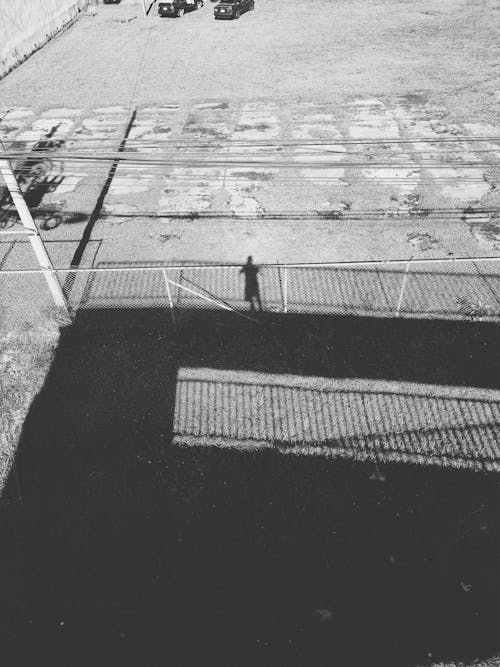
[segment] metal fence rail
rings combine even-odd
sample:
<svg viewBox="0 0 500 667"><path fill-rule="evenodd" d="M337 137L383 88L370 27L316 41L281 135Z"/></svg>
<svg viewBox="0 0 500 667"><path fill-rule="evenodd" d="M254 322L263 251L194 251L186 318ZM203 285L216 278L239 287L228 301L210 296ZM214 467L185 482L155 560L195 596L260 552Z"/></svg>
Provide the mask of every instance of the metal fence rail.
<svg viewBox="0 0 500 667"><path fill-rule="evenodd" d="M452 260L407 260L384 262L359 262L316 264L264 264L259 266L258 279L263 308L267 312L298 314L312 314L498 321L500 317L500 257L484 258L459 258ZM249 305L244 299L244 281L240 265L179 265L107 263L90 268L57 269L53 272L62 287L72 313L85 309L120 308L165 308L174 320L176 311L182 309L224 309L240 316L248 316ZM46 271L34 270L0 270L0 317L13 308L21 318L24 310L51 307L50 297L43 277Z"/></svg>

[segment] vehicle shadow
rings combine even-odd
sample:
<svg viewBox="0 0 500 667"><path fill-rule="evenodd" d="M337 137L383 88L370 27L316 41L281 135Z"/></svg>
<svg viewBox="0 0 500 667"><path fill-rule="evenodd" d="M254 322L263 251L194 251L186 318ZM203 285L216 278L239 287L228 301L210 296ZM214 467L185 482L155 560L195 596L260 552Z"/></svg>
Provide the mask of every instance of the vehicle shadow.
<svg viewBox="0 0 500 667"><path fill-rule="evenodd" d="M260 323L243 322L224 312L185 310L174 329L162 310L80 310L73 325L64 330L48 376L25 421L13 475L0 512L2 600L0 622L4 655L14 655L16 665L33 664L34 656L50 656L50 664L195 665L422 665L451 659L464 662L500 651L497 627L500 585L498 570L500 489L497 475L419 465L358 463L326 458L285 455L282 451L171 445L179 369L197 368L335 378L370 378L498 388L497 328L493 325L264 314Z"/></svg>

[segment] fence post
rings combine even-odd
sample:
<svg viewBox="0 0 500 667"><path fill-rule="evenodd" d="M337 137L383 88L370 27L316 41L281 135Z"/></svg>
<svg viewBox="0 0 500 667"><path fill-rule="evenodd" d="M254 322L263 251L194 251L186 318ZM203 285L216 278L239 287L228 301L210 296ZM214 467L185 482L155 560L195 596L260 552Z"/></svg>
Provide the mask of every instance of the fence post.
<svg viewBox="0 0 500 667"><path fill-rule="evenodd" d="M282 303L282 312L285 313L287 312L287 265L281 265L277 259L276 265ZM283 281L282 276L281 268L283 266Z"/></svg>
<svg viewBox="0 0 500 667"><path fill-rule="evenodd" d="M288 298L287 294L288 292L288 271L286 263L284 266L284 270L283 275L284 275L283 282L283 287L284 307L284 313L288 313Z"/></svg>
<svg viewBox="0 0 500 667"><path fill-rule="evenodd" d="M182 294L182 289L183 277L184 273L182 269L180 271L178 289L177 287L176 303L177 307L180 307L180 303Z"/></svg>
<svg viewBox="0 0 500 667"><path fill-rule="evenodd" d="M400 317L400 315L404 294L406 284L409 272L410 264L413 257L412 255L409 259L406 265L405 271L400 292L399 298L396 311L396 317Z"/></svg>
<svg viewBox="0 0 500 667"><path fill-rule="evenodd" d="M169 303L172 320L172 321L175 327L176 322L175 318L174 307L169 281L167 277L167 273L165 268L163 268L162 271L166 287Z"/></svg>
<svg viewBox="0 0 500 667"><path fill-rule="evenodd" d="M70 310L65 295L44 244L23 195L9 160L0 159L0 170L7 188L18 213L23 227L29 232L28 237L33 249L52 296L57 307L63 311L70 322L71 320ZM4 148L0 142L0 148Z"/></svg>

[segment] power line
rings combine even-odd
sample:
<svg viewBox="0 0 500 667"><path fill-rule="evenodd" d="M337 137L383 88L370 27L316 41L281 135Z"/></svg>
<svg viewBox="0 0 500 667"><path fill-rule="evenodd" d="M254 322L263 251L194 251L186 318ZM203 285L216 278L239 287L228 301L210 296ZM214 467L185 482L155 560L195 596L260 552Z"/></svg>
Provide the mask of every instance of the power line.
<svg viewBox="0 0 500 667"><path fill-rule="evenodd" d="M393 218L442 220L447 219L462 219L466 216L473 219L477 216L498 216L500 212L500 207L490 209L474 209L465 214L463 208L447 209L414 209L405 213L400 213L396 210L391 212L385 209L364 209L352 211L342 211L335 209L313 210L268 210L260 214L250 215L246 217L265 219L315 219L319 218L336 219L343 221L351 221L372 220ZM116 213L108 212L102 213L102 217L156 217L160 218L166 217L232 218L237 217L232 211L211 209L206 211L192 211L188 210L180 211L140 211L121 215ZM32 209L36 215L59 215L70 216L76 211L62 211L58 208L47 206L39 206Z"/></svg>
<svg viewBox="0 0 500 667"><path fill-rule="evenodd" d="M374 163L380 158L386 164L390 159L396 164L405 164L414 160L425 161L435 161L436 158L426 157L427 153L416 151L409 151L391 154L383 153L372 153L366 154L358 152L334 151L308 152L301 151L296 153L282 153L281 163L286 159L296 162L315 159L320 163L325 162L329 156L337 156L332 161L336 163L341 162L340 157L363 159L369 164ZM187 159L192 160L219 159L223 156L230 161L238 159L266 159L266 162L273 162L268 158L276 158L276 152L260 152L219 153L211 152L198 153L176 151L160 152L156 151L152 152L126 147L120 152L124 159L142 161L150 160L161 161L172 159ZM43 159L74 161L82 159L87 161L105 159L112 160L114 156L107 151L101 155L96 151L63 152L58 150L37 150L31 151L8 151L9 159L30 162L39 162ZM476 151L471 155L489 158L499 156L493 164L500 166L500 150L486 149ZM455 155L443 153L438 156L448 160L447 165L462 164L466 158L456 159L460 154ZM483 160L470 157L466 162L472 164L481 164Z"/></svg>
<svg viewBox="0 0 500 667"><path fill-rule="evenodd" d="M279 185L294 184L301 184L305 187L319 185L337 184L341 187L345 187L366 184L384 186L404 187L406 185L410 187L416 187L421 184L447 184L451 187L459 187L466 184L488 184L492 189L496 186L483 178L435 178L412 180L406 178L398 179L388 179L372 177L355 180L349 180L338 177L324 178L318 178L299 176L291 176L273 179L272 183ZM183 187L197 187L201 189L218 186L222 189L233 190L232 183L248 186L254 183L261 183L241 177L234 179L220 177L208 179L202 182L194 177L177 177L167 174L162 177L145 176L140 180L134 180L121 176L115 176L115 184L112 189L139 190L154 183L161 184L163 188L167 185L166 181L170 182L169 194L175 189L179 189ZM92 187L102 187L108 179L104 177L100 179L87 177L83 174L80 181L73 188ZM63 182L53 184L49 181L41 181L39 186L49 188L53 185L54 190ZM29 185L24 189L25 193L37 187ZM44 194L50 194L50 189ZM224 179L227 183L224 188Z"/></svg>
<svg viewBox="0 0 500 667"><path fill-rule="evenodd" d="M281 160L246 160L242 155L228 161L223 158L207 159L200 157L195 159L166 157L159 160L129 158L127 153L122 153L119 161L123 170L154 173L163 173L162 169L195 169L201 172L226 169L230 172L227 176L247 174L257 179L260 173L265 179L265 173L270 175L280 169L322 169L327 170L362 169L368 171L388 170L417 173L422 170L445 169L451 172L459 171L471 172L481 170L493 173L500 168L500 162L493 162L488 156L479 161L468 162L428 160L408 160L401 162L390 160L364 160L360 159L336 160L293 159ZM68 158L53 156L44 163L40 160L14 161L17 172L39 173L45 165L47 171L53 170L64 171L69 174L86 170L94 171L98 173L104 169L108 163L113 162L117 159L110 156L94 159Z"/></svg>
<svg viewBox="0 0 500 667"><path fill-rule="evenodd" d="M161 157L156 153L150 154L123 151L100 154L68 153L32 153L5 151L0 151L0 159L12 160L23 159L27 162L40 162L40 155L50 156L54 159L68 163L103 163L116 161L133 165L203 168L210 167L223 167L223 168L256 166L264 168L362 168L390 169L441 168L448 169L494 167L500 166L499 161L487 161L465 160L445 162L439 162L428 159L423 159L417 163L408 160L395 162L367 160L349 161L334 160L310 161L302 160L300 156L285 156L281 159L265 159L259 158L258 154L234 155L228 154L187 157Z"/></svg>
<svg viewBox="0 0 500 667"><path fill-rule="evenodd" d="M150 182L162 183L167 179L171 184L182 183L190 183L204 185L227 181L228 187L235 183L243 183L249 186L253 184L256 188L262 187L266 184L301 183L305 186L315 183L337 183L354 186L358 183L372 182L382 184L395 184L413 186L420 184L439 183L461 184L470 183L486 183L493 189L498 186L498 182L490 177L466 175L462 176L456 175L451 176L429 175L423 174L412 177L404 175L399 176L369 175L363 174L353 176L349 174L339 175L327 175L323 174L315 176L312 169L309 174L282 173L266 179L250 178L243 174L236 176L211 175L204 174L167 172L162 174L126 172L117 171L114 175L118 186L133 185L138 187ZM61 173L45 176L41 179L32 179L29 173L24 174L16 172L21 178L23 188L33 190L37 187L56 188L65 181L74 180L75 186L98 184L102 185L107 177L104 172L79 172Z"/></svg>
<svg viewBox="0 0 500 667"><path fill-rule="evenodd" d="M148 139L128 139L127 144L139 144L160 147L166 144L173 144L181 146L196 147L230 146L241 147L281 147L359 145L370 145L379 146L403 144L451 144L500 142L500 134L491 136L431 137L428 136L418 137L369 138L359 139L337 137L324 139L283 139L279 141L261 140L255 140L247 141L235 139L218 139L210 141L198 139L194 140L178 138L156 140ZM86 137L70 135L58 135L59 140L77 143L96 143L100 145L117 141L112 137ZM11 142L23 141L13 136Z"/></svg>

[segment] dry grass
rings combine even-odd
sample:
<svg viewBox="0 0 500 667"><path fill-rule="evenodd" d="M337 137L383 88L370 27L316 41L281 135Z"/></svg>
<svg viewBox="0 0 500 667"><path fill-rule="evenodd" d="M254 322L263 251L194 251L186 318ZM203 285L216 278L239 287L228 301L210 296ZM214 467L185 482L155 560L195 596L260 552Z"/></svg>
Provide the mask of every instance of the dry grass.
<svg viewBox="0 0 500 667"><path fill-rule="evenodd" d="M56 323L48 321L37 326L1 332L0 343L0 495L5 484L14 459L23 424L34 397L42 387L57 345L59 334Z"/></svg>

